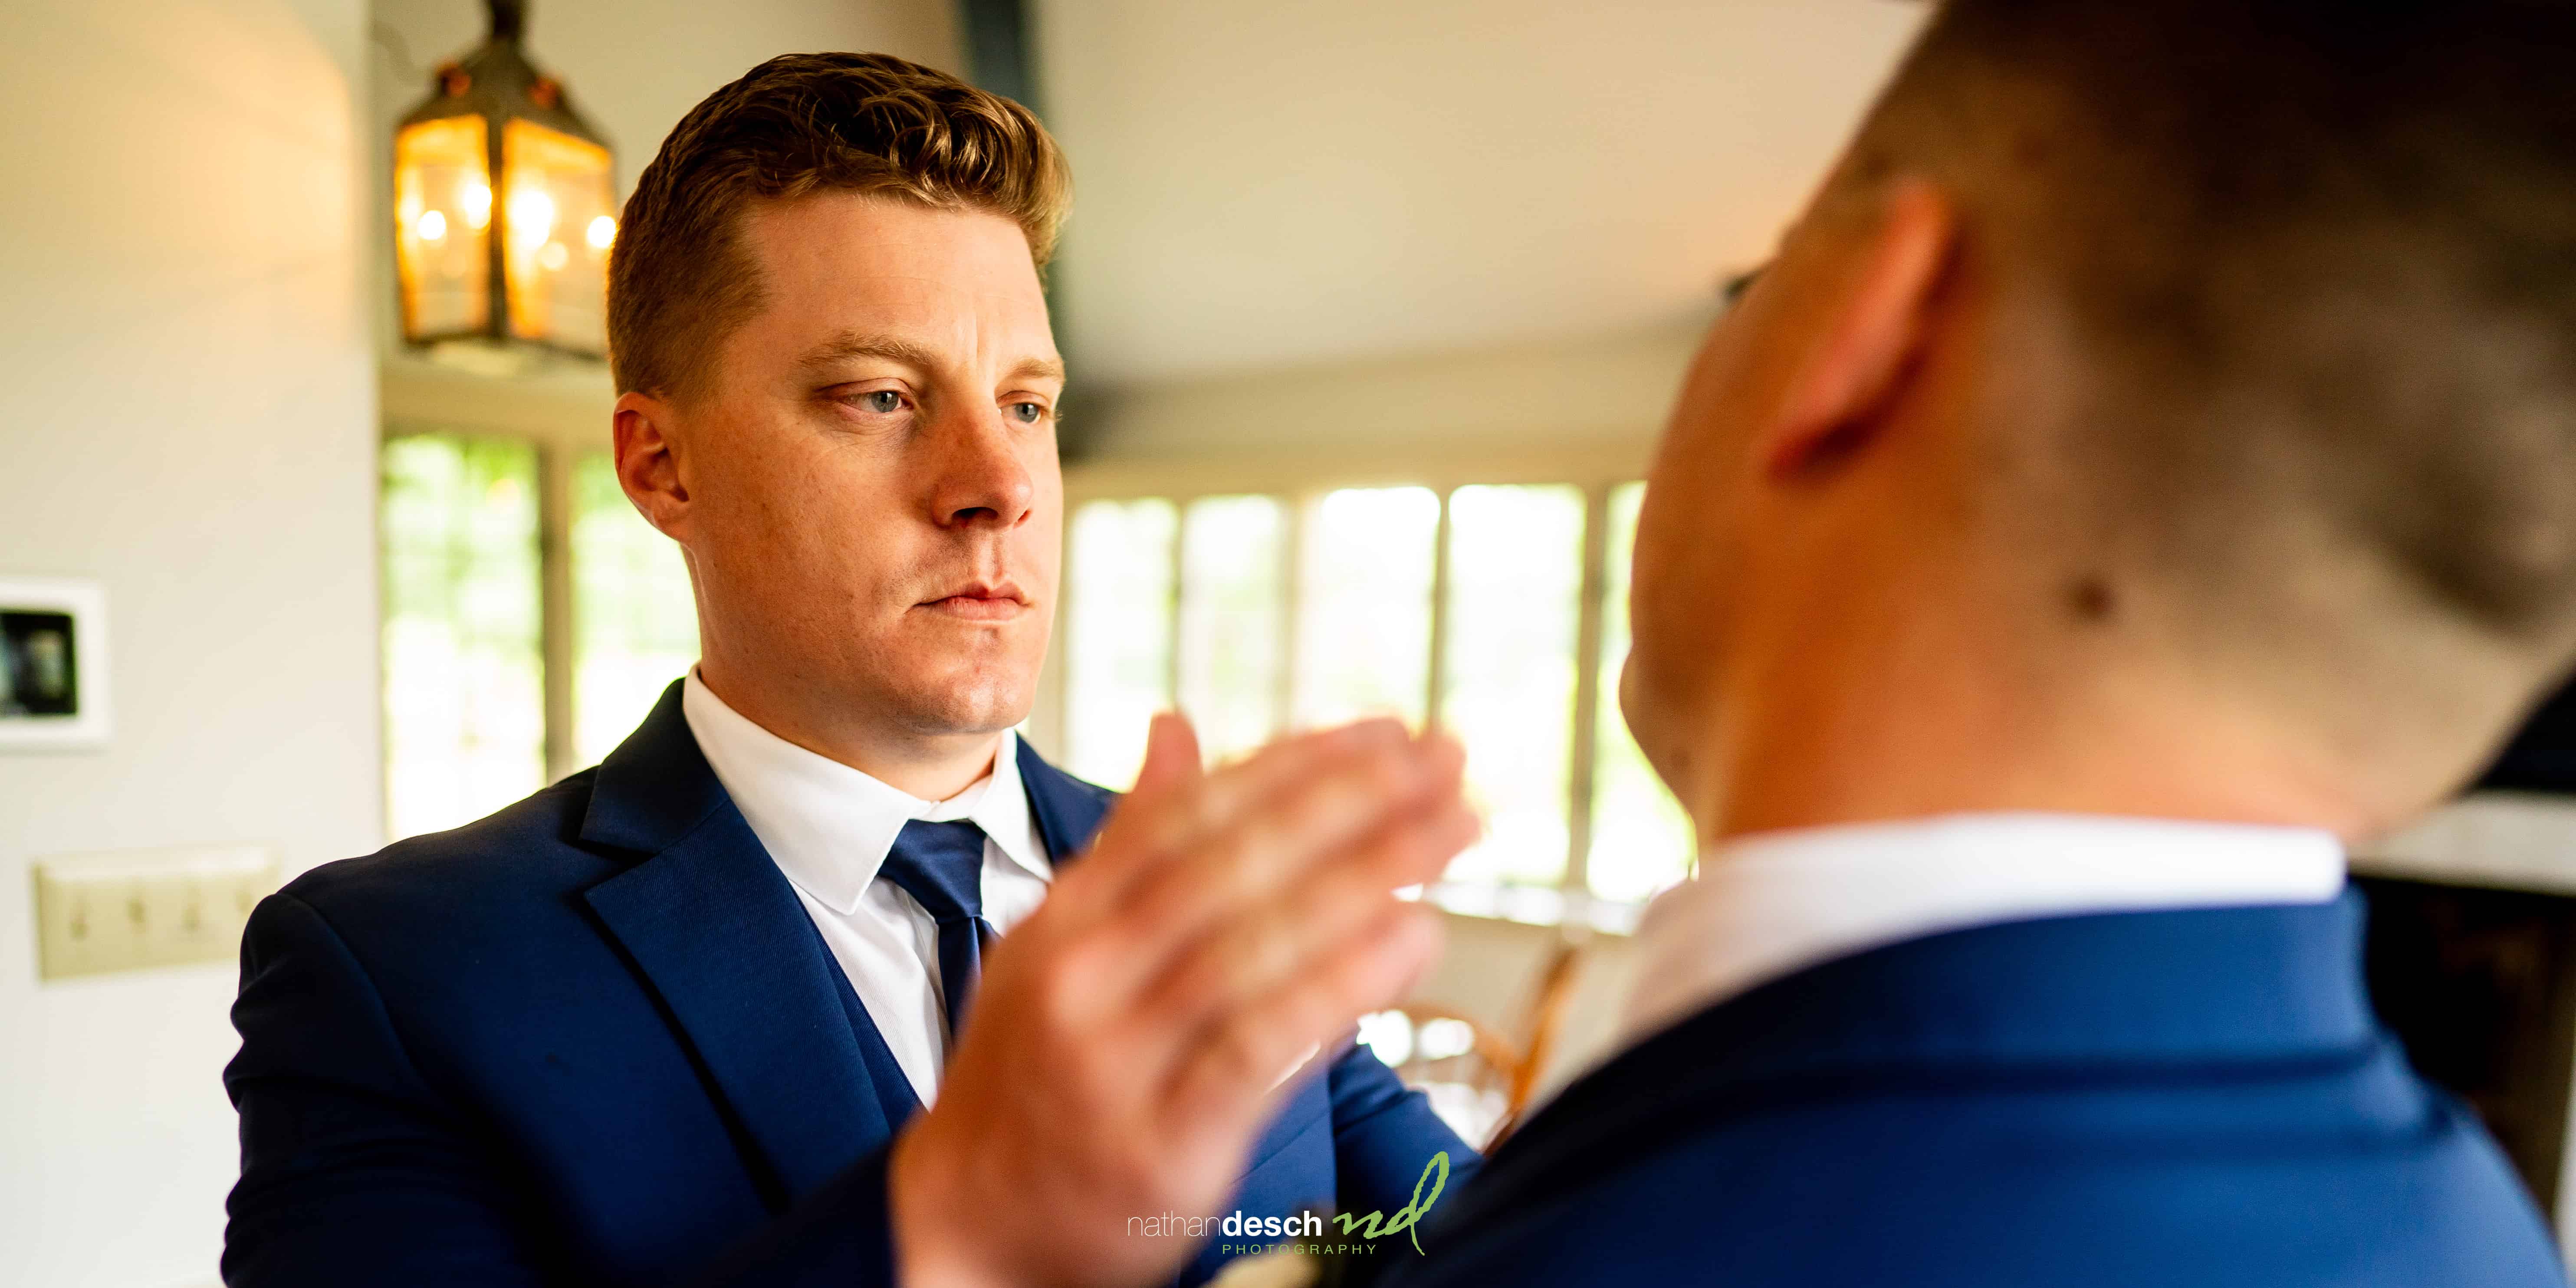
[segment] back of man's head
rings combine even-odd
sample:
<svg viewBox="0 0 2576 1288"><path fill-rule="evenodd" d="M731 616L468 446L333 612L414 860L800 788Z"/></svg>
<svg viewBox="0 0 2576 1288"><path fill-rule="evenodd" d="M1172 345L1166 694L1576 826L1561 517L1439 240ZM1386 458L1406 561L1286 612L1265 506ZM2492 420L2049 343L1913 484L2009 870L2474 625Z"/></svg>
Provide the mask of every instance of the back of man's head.
<svg viewBox="0 0 2576 1288"><path fill-rule="evenodd" d="M1900 171L1928 175L1959 206L1962 245L2000 301L1990 362L2054 392L1985 410L1995 441L1981 505L2018 558L2056 561L2083 591L2058 601L2071 629L2136 611L2212 665L2330 722L2420 721L2462 772L2576 649L2576 4L2547 0L1954 0L1940 8L1855 145L1834 192L1859 192Z"/></svg>

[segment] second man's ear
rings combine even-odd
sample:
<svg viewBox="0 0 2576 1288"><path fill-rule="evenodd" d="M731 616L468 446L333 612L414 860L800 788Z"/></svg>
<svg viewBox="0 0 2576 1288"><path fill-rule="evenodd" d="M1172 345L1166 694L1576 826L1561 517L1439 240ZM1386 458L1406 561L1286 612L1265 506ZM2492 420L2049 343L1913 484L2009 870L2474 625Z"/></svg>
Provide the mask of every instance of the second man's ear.
<svg viewBox="0 0 2576 1288"><path fill-rule="evenodd" d="M1824 307L1825 320L1792 376L1778 418L1763 444L1765 463L1775 476L1809 474L1863 451L1883 425L1885 412L1926 340L1927 309L1951 257L1956 227L1955 212L1947 196L1928 182L1901 179L1889 188L1868 231L1856 234L1855 264L1835 285L1837 297Z"/></svg>

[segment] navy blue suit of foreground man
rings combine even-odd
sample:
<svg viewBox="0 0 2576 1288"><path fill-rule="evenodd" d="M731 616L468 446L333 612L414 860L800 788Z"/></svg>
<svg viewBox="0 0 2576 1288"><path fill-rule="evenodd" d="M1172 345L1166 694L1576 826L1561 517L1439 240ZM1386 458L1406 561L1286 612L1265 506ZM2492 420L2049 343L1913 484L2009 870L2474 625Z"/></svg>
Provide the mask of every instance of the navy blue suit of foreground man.
<svg viewBox="0 0 2576 1288"><path fill-rule="evenodd" d="M2417 1079L2363 997L2358 964L2359 904L2060 917L1959 931L1861 953L1771 983L1680 1021L1575 1083L1491 1157L1478 1181L1428 1224L1428 1262L1394 1261L1384 1288L1510 1288L1576 1284L1793 1288L2176 1288L2544 1288L2562 1283L2556 1253L2503 1159L2464 1107Z"/></svg>
<svg viewBox="0 0 2576 1288"><path fill-rule="evenodd" d="M643 726L603 763L480 823L309 872L259 909L245 939L243 989L234 1014L245 1044L225 1077L242 1117L244 1175L233 1197L224 1278L238 1288L659 1283L869 1285L893 1282L884 1186L888 1144L918 1103L784 877L717 782L682 719L675 684ZM1307 1078L1255 1147L1228 1212L1285 1216L1309 1206L1392 1211L1404 1205L1431 1154L1448 1150L1458 1177L1473 1171L1473 1155L1363 1047ZM1046 846L1061 860L1079 853L1112 799L1023 751L1020 768ZM1211 1243L1180 1281L1202 1282L1224 1261Z"/></svg>

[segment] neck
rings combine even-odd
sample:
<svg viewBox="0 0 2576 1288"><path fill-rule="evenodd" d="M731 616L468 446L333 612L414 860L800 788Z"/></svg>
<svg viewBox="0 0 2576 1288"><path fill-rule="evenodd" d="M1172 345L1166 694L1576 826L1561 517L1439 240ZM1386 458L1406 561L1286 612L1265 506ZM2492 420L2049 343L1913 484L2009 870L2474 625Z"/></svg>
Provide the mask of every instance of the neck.
<svg viewBox="0 0 2576 1288"><path fill-rule="evenodd" d="M2245 705L2225 702L2177 678L2129 670L2075 676L2060 668L2013 663L1989 632L1946 632L1911 624L1904 630L1846 632L1841 639L1886 642L1875 646L1787 650L1758 675L1733 676L1727 692L1748 695L1709 731L1713 756L1688 801L1704 848L1743 833L1976 812L2051 812L2320 827L2352 840L2371 831L2371 820L2330 767Z"/></svg>
<svg viewBox="0 0 2576 1288"><path fill-rule="evenodd" d="M699 682L738 714L785 741L859 771L915 798L936 802L954 797L993 771L1003 732L927 733L887 725L845 712L817 712L770 687L748 682L745 669L725 667L711 651L696 667Z"/></svg>

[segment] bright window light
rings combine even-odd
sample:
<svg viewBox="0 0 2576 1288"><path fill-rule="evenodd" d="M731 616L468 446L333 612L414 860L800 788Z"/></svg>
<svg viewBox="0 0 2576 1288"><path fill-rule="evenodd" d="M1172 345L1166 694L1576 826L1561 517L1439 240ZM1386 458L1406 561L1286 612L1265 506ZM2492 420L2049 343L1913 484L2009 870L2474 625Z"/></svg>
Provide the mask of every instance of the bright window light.
<svg viewBox="0 0 2576 1288"><path fill-rule="evenodd" d="M1441 722L1466 745L1470 795L1487 818L1487 836L1450 865L1447 880L1553 885L1563 879L1568 856L1568 815L1586 497L1570 486L1465 486L1452 492Z"/></svg>
<svg viewBox="0 0 2576 1288"><path fill-rule="evenodd" d="M1067 681L1067 769L1089 780L1122 789L1132 785L1142 761L1151 718L1170 704L1173 594L1173 545L1178 524L1174 505L1166 499L1088 502L1074 513L1068 535L1067 618L1063 660Z"/></svg>
<svg viewBox="0 0 2576 1288"><path fill-rule="evenodd" d="M395 838L451 828L483 816L541 787L545 781L536 452L526 442L421 434L388 440L382 450L383 647L388 829Z"/></svg>
<svg viewBox="0 0 2576 1288"><path fill-rule="evenodd" d="M697 624L690 582L679 548L638 515L618 484L610 452L585 452L574 462L571 550L574 591L574 756L583 765L597 764L640 724L667 686L685 675L698 656Z"/></svg>
<svg viewBox="0 0 2576 1288"><path fill-rule="evenodd" d="M1299 727L1324 726L1365 716L1393 714L1417 726L1423 718L1427 689L1435 549L1441 501L1425 487L1334 490L1316 502L1308 513L1300 578L1294 716Z"/></svg>
<svg viewBox="0 0 2576 1288"><path fill-rule="evenodd" d="M1188 505L1182 519L1182 581L1179 609L1179 707L1193 719L1204 752L1214 761L1256 749L1272 735L1283 712L1286 506L1266 495L1199 498Z"/></svg>
<svg viewBox="0 0 2576 1288"><path fill-rule="evenodd" d="M1625 725L1617 699L1619 679L1630 645L1628 614L1631 555L1644 484L1628 483L1612 491L1608 507L1606 588L1591 836L1586 866L1591 894L1608 901L1639 902L1688 875L1695 860L1695 834L1689 819L1646 762Z"/></svg>

